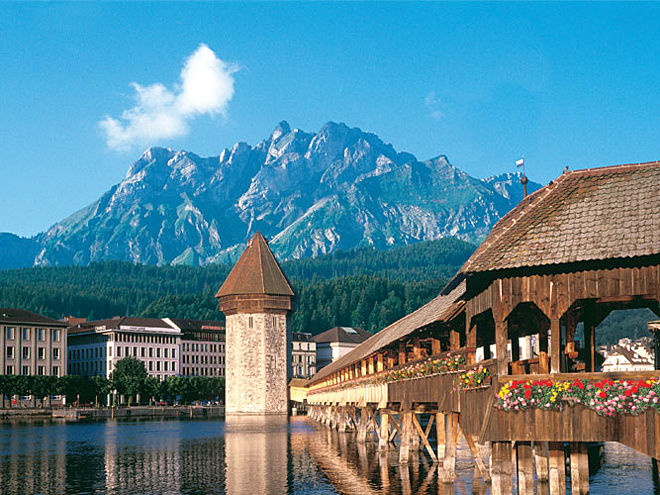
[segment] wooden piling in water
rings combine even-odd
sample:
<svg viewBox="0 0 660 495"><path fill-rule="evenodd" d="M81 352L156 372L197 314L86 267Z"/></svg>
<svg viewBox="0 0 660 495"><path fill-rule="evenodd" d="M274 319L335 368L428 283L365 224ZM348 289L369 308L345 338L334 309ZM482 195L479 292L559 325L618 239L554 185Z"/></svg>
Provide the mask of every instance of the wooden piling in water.
<svg viewBox="0 0 660 495"><path fill-rule="evenodd" d="M589 493L589 461L587 448L587 444L583 442L572 442L570 445L570 462L571 484L571 491L572 495L585 495Z"/></svg>

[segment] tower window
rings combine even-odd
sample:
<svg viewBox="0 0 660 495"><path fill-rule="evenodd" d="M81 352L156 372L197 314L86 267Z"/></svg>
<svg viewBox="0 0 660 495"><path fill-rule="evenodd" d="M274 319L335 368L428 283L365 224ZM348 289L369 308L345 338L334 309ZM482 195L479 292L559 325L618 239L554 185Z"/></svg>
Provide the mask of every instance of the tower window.
<svg viewBox="0 0 660 495"><path fill-rule="evenodd" d="M248 326L251 330L252 329L254 325L253 319L254 318L250 316L248 319Z"/></svg>

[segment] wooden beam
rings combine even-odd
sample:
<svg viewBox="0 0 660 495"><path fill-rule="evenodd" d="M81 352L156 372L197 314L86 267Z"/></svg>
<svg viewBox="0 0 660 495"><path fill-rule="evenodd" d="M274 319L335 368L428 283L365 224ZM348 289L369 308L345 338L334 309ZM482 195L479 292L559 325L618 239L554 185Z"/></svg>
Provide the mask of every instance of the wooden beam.
<svg viewBox="0 0 660 495"><path fill-rule="evenodd" d="M583 442L571 442L570 447L571 485L571 495L585 495L589 493L589 461L587 448L587 444Z"/></svg>
<svg viewBox="0 0 660 495"><path fill-rule="evenodd" d="M398 365L400 365L405 364L407 360L406 357L406 349L405 342L401 341L400 343L399 341L398 358Z"/></svg>
<svg viewBox="0 0 660 495"><path fill-rule="evenodd" d="M392 442L397 434L398 433L400 437L402 437L401 430L401 426L400 422L398 423L393 416L389 416L390 421L394 427L391 431L389 438L389 442ZM402 419L399 420L402 421Z"/></svg>
<svg viewBox="0 0 660 495"><path fill-rule="evenodd" d="M512 461L511 442L492 442L491 489L492 495L511 495L512 491Z"/></svg>
<svg viewBox="0 0 660 495"><path fill-rule="evenodd" d="M428 441L427 435L422 428L418 420L417 415L413 413L413 423L416 429L419 436L433 461L437 463L438 459L436 455Z"/></svg>
<svg viewBox="0 0 660 495"><path fill-rule="evenodd" d="M458 351L460 348L460 333L455 329L451 329L450 332L450 350L453 351Z"/></svg>
<svg viewBox="0 0 660 495"><path fill-rule="evenodd" d="M548 460L547 453L548 451L547 442L536 442L535 440L533 447L533 451L535 467L536 471L537 481L542 482L548 482Z"/></svg>
<svg viewBox="0 0 660 495"><path fill-rule="evenodd" d="M440 339L434 338L431 339L432 353L434 355L439 354L442 352L441 343Z"/></svg>
<svg viewBox="0 0 660 495"><path fill-rule="evenodd" d="M588 351L587 356L586 371L594 372L595 370L595 316L595 305L590 301L585 307L584 316L584 330L585 346Z"/></svg>
<svg viewBox="0 0 660 495"><path fill-rule="evenodd" d="M476 363L477 334L477 325L474 320L471 325L468 322L466 325L466 338L467 358L466 360L468 365ZM469 318L466 318L466 321L469 321Z"/></svg>
<svg viewBox="0 0 660 495"><path fill-rule="evenodd" d="M475 443L473 438L470 434L466 434L463 430L463 435L466 440L474 458L475 458L476 466L478 472L485 482L490 482L490 474L483 461L483 455L481 445Z"/></svg>
<svg viewBox="0 0 660 495"><path fill-rule="evenodd" d="M505 320L500 322L496 322L495 327L496 352L498 375L503 376L509 374L508 365L509 360L507 348L508 340L508 324Z"/></svg>
<svg viewBox="0 0 660 495"><path fill-rule="evenodd" d="M401 441L399 447L399 464L407 464L410 456L410 445L413 432L412 416L414 413L410 411L406 411L402 413L401 426ZM402 470L408 471L406 468Z"/></svg>
<svg viewBox="0 0 660 495"><path fill-rule="evenodd" d="M518 489L518 493L523 494L534 494L533 475L532 450L530 442L516 442Z"/></svg>
<svg viewBox="0 0 660 495"><path fill-rule="evenodd" d="M387 412L380 410L380 424L379 433L378 437L379 441L378 447L380 451L387 450L389 445L389 415Z"/></svg>
<svg viewBox="0 0 660 495"><path fill-rule="evenodd" d="M565 460L565 454L563 448L563 443L559 442L548 442L549 485L550 491L550 495L566 495Z"/></svg>
<svg viewBox="0 0 660 495"><path fill-rule="evenodd" d="M413 340L413 359L418 360L416 359L421 359L422 355L421 354L421 349L420 340L419 336L414 336L412 340Z"/></svg>
<svg viewBox="0 0 660 495"><path fill-rule="evenodd" d="M440 412L436 413L436 420L435 422L436 426L437 448L437 454L438 458L444 458L445 442L445 414Z"/></svg>
<svg viewBox="0 0 660 495"><path fill-rule="evenodd" d="M444 457L442 469L443 473L442 478L443 483L453 483L455 476L455 467L456 449L458 441L459 425L458 413L451 412L446 415L445 428L445 442Z"/></svg>
<svg viewBox="0 0 660 495"><path fill-rule="evenodd" d="M551 363L550 368L550 373L559 373L561 369L560 362L561 350L561 326L559 317L551 320L550 351L550 359Z"/></svg>

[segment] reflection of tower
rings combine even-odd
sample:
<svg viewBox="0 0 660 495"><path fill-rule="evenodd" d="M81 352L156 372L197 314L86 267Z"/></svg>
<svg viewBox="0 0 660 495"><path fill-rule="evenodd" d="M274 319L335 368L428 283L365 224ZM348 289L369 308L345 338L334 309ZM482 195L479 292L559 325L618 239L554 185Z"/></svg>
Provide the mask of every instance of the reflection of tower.
<svg viewBox="0 0 660 495"><path fill-rule="evenodd" d="M231 416L226 419L224 434L225 438L226 489L227 495L253 495L257 494L282 495L289 493L288 484L288 440L287 417L243 416Z"/></svg>
<svg viewBox="0 0 660 495"><path fill-rule="evenodd" d="M288 380L290 376L291 342L290 313L293 308L294 293L263 236L258 231L249 242L245 250L216 295L219 300L220 309L226 316L226 414L286 414L288 407Z"/></svg>

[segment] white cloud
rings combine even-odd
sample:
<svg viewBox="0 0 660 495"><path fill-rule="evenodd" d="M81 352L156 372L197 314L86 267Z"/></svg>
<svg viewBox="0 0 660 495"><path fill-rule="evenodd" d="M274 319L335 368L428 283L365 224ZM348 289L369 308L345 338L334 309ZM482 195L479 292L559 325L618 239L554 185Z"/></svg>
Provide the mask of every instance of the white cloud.
<svg viewBox="0 0 660 495"><path fill-rule="evenodd" d="M441 101L436 95L435 91L431 91L425 98L424 102L425 106L429 109L431 117L436 120L439 121L444 117L444 113L440 110L441 106Z"/></svg>
<svg viewBox="0 0 660 495"><path fill-rule="evenodd" d="M98 123L105 135L107 145L112 149L125 150L137 145L151 145L158 140L185 136L189 131L189 121L200 115L225 115L228 104L234 93L234 74L239 68L220 60L206 44L200 44L196 51L186 60L180 75L181 81L171 90L160 83L143 86L137 83L131 84L135 91L136 106L124 111L118 119L107 116Z"/></svg>

